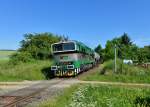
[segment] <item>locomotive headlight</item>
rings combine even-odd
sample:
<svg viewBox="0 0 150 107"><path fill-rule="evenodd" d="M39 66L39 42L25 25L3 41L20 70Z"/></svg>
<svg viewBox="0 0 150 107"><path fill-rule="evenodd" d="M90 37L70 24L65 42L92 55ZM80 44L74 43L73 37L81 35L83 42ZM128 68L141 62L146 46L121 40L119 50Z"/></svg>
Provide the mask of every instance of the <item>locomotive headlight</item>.
<svg viewBox="0 0 150 107"><path fill-rule="evenodd" d="M57 70L59 68L56 66L51 66L51 70Z"/></svg>
<svg viewBox="0 0 150 107"><path fill-rule="evenodd" d="M74 69L74 65L67 65L67 69Z"/></svg>

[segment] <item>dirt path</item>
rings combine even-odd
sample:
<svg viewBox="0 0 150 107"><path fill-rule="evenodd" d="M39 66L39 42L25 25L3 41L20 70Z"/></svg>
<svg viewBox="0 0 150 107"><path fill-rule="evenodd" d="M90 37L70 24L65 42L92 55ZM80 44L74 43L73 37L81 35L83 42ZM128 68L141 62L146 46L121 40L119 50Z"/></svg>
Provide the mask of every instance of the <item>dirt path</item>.
<svg viewBox="0 0 150 107"><path fill-rule="evenodd" d="M0 107L4 107L4 106L8 105L17 101L18 102L18 99L22 98L26 98L29 97L31 98L21 101L19 101L19 103L15 103L15 106L18 107L23 107L27 106L36 107L39 103L40 102L44 101L48 99L53 98L58 95L62 94L64 89L69 87L73 85L74 84L78 83L78 80L74 79L56 79L58 78L47 81L39 81L29 82L30 85L28 87L24 87L11 91L6 92L0 95ZM11 85L10 86L11 88L11 86L15 87L10 83L8 83L7 82L7 86ZM16 86L16 87L20 87L18 86ZM20 84L19 82L18 84ZM13 101L10 101L11 100Z"/></svg>
<svg viewBox="0 0 150 107"><path fill-rule="evenodd" d="M33 93L37 93L28 100L26 100L20 103L15 107L26 107L24 106L36 107L39 103L48 99L52 99L59 95L61 95L63 93L64 89L69 87L75 84L92 84L109 85L120 86L137 87L145 87L150 88L150 84L136 83L128 83L114 82L110 82L92 81L83 81L79 79L79 77L77 78L68 78L64 79L56 78L51 80L39 81L34 81L16 82L7 82L6 84L1 82L0 85L0 92L1 92L1 90L6 88L7 89L11 88L20 87L15 89L17 90L10 91L3 93L0 93L0 97L1 96L5 96L21 97L29 95ZM3 97L0 100L1 105L0 107L3 105L3 101L1 100L4 100ZM42 89L42 91L39 91L39 89ZM90 71L89 73L91 73ZM83 73L82 75L84 75Z"/></svg>
<svg viewBox="0 0 150 107"><path fill-rule="evenodd" d="M150 87L150 84L136 83L129 83L115 82L108 82L94 81L81 81L80 79L79 83L84 84L95 84L108 85L122 86L126 86L139 87Z"/></svg>
<svg viewBox="0 0 150 107"><path fill-rule="evenodd" d="M73 82L71 81L75 82L71 84L78 84L76 83L81 84L95 84L104 85L108 85L121 86L126 86L139 87L149 87L150 89L150 84L146 83L130 83L116 82L109 82L95 81L85 81L77 79L70 79L66 80L66 84L68 82ZM61 83L60 87L62 85Z"/></svg>

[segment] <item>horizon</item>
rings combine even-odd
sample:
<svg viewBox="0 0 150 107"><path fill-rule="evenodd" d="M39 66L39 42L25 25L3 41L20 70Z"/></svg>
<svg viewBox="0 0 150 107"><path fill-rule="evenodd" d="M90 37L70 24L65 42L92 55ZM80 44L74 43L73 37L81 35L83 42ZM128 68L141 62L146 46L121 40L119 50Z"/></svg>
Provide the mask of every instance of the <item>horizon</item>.
<svg viewBox="0 0 150 107"><path fill-rule="evenodd" d="M18 49L0 49L0 51L16 51L21 47L16 48ZM141 48L143 48L145 46L150 46L150 44L141 46L139 46L135 43L133 42L131 38L130 38L132 43ZM115 38L121 37L122 36L117 36L111 39L110 40L114 39ZM105 46L103 46L100 44L102 47L103 48L105 48ZM96 48L97 47L93 47L92 49ZM44 32L39 32L42 33L46 33ZM52 33L50 32L45 32L48 33ZM85 45L89 46L88 45L84 43ZM73 40L71 39L69 38L69 40ZM107 42L109 40L105 41ZM81 42L83 43L84 42L80 41ZM97 46L99 45L98 43ZM126 33L125 31L124 33ZM59 36L60 36L60 35L59 34ZM78 41L78 40L77 39L77 41ZM106 42L105 44L106 45ZM91 48L91 47L90 46L90 48Z"/></svg>
<svg viewBox="0 0 150 107"><path fill-rule="evenodd" d="M77 0L76 1L70 0L45 0L41 1L33 0L26 0L22 1L18 0L0 0L0 16L1 14L0 21L0 49L4 49L15 50L19 48L20 46L19 42L24 39L23 35L27 33L32 33L49 32L60 35L64 35L68 36L72 40L76 40L82 42L91 48L95 48L100 43L104 49L107 40L112 40L113 38L121 36L125 31L129 36L134 44L140 47L144 47L146 45L150 45L150 30L149 32L150 24L149 20L150 18L150 12L149 14L150 6L149 8L150 1L146 0L141 1L135 0L128 0L124 1L116 0L88 0L90 1L82 0L83 1Z"/></svg>

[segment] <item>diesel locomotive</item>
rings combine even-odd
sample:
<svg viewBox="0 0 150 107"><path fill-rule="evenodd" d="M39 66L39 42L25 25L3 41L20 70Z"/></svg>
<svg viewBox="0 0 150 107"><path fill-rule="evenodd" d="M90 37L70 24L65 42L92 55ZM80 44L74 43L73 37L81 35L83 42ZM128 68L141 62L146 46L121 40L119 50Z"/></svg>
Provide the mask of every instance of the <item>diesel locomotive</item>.
<svg viewBox="0 0 150 107"><path fill-rule="evenodd" d="M53 74L58 77L67 76L75 76L79 74L79 73L87 70L93 67L98 63L99 63L100 57L99 55L90 48L82 43L77 41L60 41L60 42L52 44L51 46L52 52L52 54L54 58L54 63L52 67L51 65L51 71L55 73Z"/></svg>

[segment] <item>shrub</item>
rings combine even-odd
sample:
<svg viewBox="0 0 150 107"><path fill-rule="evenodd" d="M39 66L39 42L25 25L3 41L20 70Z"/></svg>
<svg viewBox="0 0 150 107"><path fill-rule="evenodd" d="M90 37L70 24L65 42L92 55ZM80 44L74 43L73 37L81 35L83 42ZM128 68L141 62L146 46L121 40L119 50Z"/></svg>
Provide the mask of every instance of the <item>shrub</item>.
<svg viewBox="0 0 150 107"><path fill-rule="evenodd" d="M10 59L11 64L17 64L21 62L26 62L24 63L32 61L33 59L37 60L41 59L39 60L51 59L49 58L53 55L51 55L51 44L52 44L59 41L61 38L61 36L55 35L51 33L37 33L33 34L32 33L28 34L25 34L24 36L24 40L21 41L21 46L17 53L13 54Z"/></svg>
<svg viewBox="0 0 150 107"><path fill-rule="evenodd" d="M35 60L36 59L46 59L50 58L51 54L51 44L52 44L59 41L60 40L60 36L55 35L51 33L43 33L37 34L38 33L34 34L25 34L24 39L25 37L25 39L21 41L21 48L18 50L21 52L29 52Z"/></svg>
<svg viewBox="0 0 150 107"><path fill-rule="evenodd" d="M137 96L134 102L135 106L138 107L138 106L141 107L150 107L150 97L149 96L143 97Z"/></svg>
<svg viewBox="0 0 150 107"><path fill-rule="evenodd" d="M137 67L137 66L125 64L121 61L123 60L117 59L117 72L115 72L116 74L131 75L143 76L147 74L149 74L149 70L147 69ZM109 73L113 73L114 71L114 60L108 60L110 61L106 61L103 65L102 67L103 67L101 71L101 74L104 74L104 72L107 73L105 72Z"/></svg>
<svg viewBox="0 0 150 107"><path fill-rule="evenodd" d="M29 52L20 52L13 54L10 58L10 63L15 65L21 63L25 63L30 62L34 60L32 56Z"/></svg>
<svg viewBox="0 0 150 107"><path fill-rule="evenodd" d="M149 92L150 92L148 88L138 88L122 86L118 86L104 85L83 85L83 86L79 88L76 92L73 93L70 103L65 107L150 107L150 101ZM139 96L141 97L136 97Z"/></svg>
<svg viewBox="0 0 150 107"><path fill-rule="evenodd" d="M103 65L103 67L102 72L107 71L114 71L114 60L108 60L110 61L106 61ZM119 59L117 59L117 72L115 73L121 73L122 71L122 61Z"/></svg>

